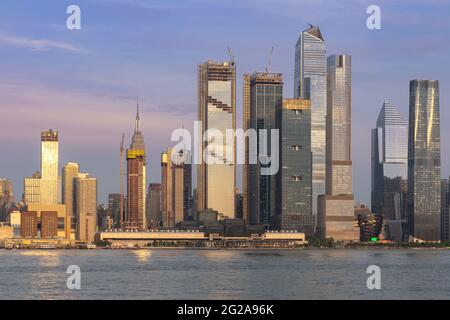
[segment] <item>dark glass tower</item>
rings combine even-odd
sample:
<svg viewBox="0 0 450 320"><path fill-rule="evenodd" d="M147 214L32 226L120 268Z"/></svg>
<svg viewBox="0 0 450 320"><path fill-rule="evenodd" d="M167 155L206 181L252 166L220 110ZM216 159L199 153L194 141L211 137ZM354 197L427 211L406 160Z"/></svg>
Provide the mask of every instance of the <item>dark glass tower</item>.
<svg viewBox="0 0 450 320"><path fill-rule="evenodd" d="M278 219L280 228L286 230L296 230L310 235L314 233L314 217L312 214L312 175L311 130L311 108L310 101L305 99L284 99L281 114L281 126L280 159L281 164L279 174L279 214Z"/></svg>
<svg viewBox="0 0 450 320"><path fill-rule="evenodd" d="M408 156L408 222L411 235L415 238L427 241L439 241L441 236L440 219L441 204L440 135L439 92L439 82L435 80L411 80L410 85L409 131Z"/></svg>
<svg viewBox="0 0 450 320"><path fill-rule="evenodd" d="M279 152L278 147L274 150L271 145L271 130L279 128L277 117L281 111L282 103L282 91L283 87L282 74L278 73L255 73L249 77L244 74L244 91L248 90L250 98L245 100L244 111L244 118L248 115L248 119L243 119L248 123L248 128L256 130L257 134L257 150L258 154L266 153L270 157L273 152ZM251 224L263 224L268 225L273 224L276 211L277 181L276 175L265 175L261 174L261 168L271 166L261 163L259 159L257 164L248 164L248 159L246 159L247 171L243 174L245 175L247 187L243 189L247 192L248 199L249 219ZM267 135L263 135L263 130L267 130Z"/></svg>

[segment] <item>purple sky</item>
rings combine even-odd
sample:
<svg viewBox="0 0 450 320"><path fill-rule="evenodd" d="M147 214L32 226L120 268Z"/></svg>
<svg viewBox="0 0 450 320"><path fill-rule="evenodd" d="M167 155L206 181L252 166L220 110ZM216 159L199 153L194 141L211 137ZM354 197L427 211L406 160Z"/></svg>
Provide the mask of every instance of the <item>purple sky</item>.
<svg viewBox="0 0 450 320"><path fill-rule="evenodd" d="M196 116L197 104L197 64L209 59L220 60L228 59L227 46L231 48L236 59L238 75L238 127L242 118L242 73L264 70L272 45L274 49L271 71L284 73L284 97L292 97L293 87L294 47L299 33L310 23L319 25L324 36L328 54L345 53L352 55L353 71L353 136L354 192L357 200L370 202L370 130L374 125L383 100L387 98L407 116L409 80L417 78L440 80L442 155L442 176L450 175L448 137L450 133L448 104L450 91L450 69L448 61L450 56L450 2L446 0L347 1L305 0L240 0L153 1L135 0L85 0L59 1L3 0L0 5L0 116L1 123L0 146L0 176L13 179L17 198L22 194L22 178L39 169L39 132L52 127L60 131L60 165L70 161L79 162L82 169L99 179L99 202L105 201L107 194L119 190L119 141L124 130L129 145L134 123L136 95L140 97L142 127L149 156L149 181L160 181L159 153L170 145L171 130L183 126L190 129ZM82 15L82 30L66 29L66 7L72 4L80 5ZM381 7L382 30L366 29L366 9L371 3Z"/></svg>

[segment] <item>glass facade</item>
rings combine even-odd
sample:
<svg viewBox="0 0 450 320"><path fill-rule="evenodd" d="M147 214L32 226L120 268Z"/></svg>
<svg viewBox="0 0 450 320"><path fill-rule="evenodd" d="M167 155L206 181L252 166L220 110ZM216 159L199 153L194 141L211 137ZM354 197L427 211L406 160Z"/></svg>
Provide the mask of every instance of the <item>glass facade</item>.
<svg viewBox="0 0 450 320"><path fill-rule="evenodd" d="M204 161L197 167L198 206L197 210L201 211L211 209L218 211L219 219L235 217L235 143L226 143L226 129L235 129L235 91L236 83L234 62L226 62L220 63L209 61L199 66L199 119L202 123L202 130L201 135L205 137L201 150L201 157ZM221 134L223 139L217 138ZM206 158L203 159L203 150Z"/></svg>
<svg viewBox="0 0 450 320"><path fill-rule="evenodd" d="M326 129L326 195L320 195L318 199L318 217L317 233L319 237L345 241L359 241L359 229L356 225L354 214L354 199L352 185L351 131L351 57L347 55L332 55L327 58L327 106Z"/></svg>
<svg viewBox="0 0 450 320"><path fill-rule="evenodd" d="M407 211L407 160L408 154L407 122L401 113L393 106L389 102L385 101L380 111L377 121L376 128L372 129L371 175L371 209L373 213L382 214L385 220L399 220L406 219Z"/></svg>
<svg viewBox="0 0 450 320"><path fill-rule="evenodd" d="M408 220L410 232L415 238L430 241L439 241L441 234L440 222L441 200L440 133L439 88L439 82L435 80L411 80L410 85L409 131L408 158Z"/></svg>
<svg viewBox="0 0 450 320"><path fill-rule="evenodd" d="M311 141L311 110L310 101L305 99L284 99L281 114L281 139L280 148L281 152L280 156L281 168L279 174L279 208L280 218L279 223L282 230L297 230L305 233L309 235L314 233L314 217L312 214L312 175L311 170L312 164Z"/></svg>
<svg viewBox="0 0 450 320"><path fill-rule="evenodd" d="M277 119L280 113L282 105L282 90L283 88L282 75L278 73L255 73L250 77L249 88L250 95L249 106L250 111L249 128L257 131L257 154L266 154L270 157L273 152L279 152L278 148L274 150L271 144L271 129L279 129L279 122ZM277 182L276 175L261 175L261 168L271 166L263 164L258 160L258 164L248 164L248 159L245 160L248 166L248 177L249 203L250 223L255 224L262 224L269 225L273 224L276 213ZM259 130L267 130L267 134L259 135L264 132Z"/></svg>
<svg viewBox="0 0 450 320"><path fill-rule="evenodd" d="M319 28L316 26L312 26L301 33L296 44L295 55L294 86L294 98L303 98L311 100L311 137L312 163L312 206L313 214L317 215L317 196L325 193L325 156L326 108L326 58L325 43Z"/></svg>
<svg viewBox="0 0 450 320"><path fill-rule="evenodd" d="M41 132L41 166L40 203L45 204L57 204L59 199L58 193L59 189L58 184L59 180L58 173L58 132L51 130Z"/></svg>

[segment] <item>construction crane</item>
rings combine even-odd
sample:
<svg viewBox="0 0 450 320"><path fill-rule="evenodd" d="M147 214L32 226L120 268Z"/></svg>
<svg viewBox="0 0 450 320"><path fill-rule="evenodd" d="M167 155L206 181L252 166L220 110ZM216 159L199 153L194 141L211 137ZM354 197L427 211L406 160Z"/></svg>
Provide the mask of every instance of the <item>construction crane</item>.
<svg viewBox="0 0 450 320"><path fill-rule="evenodd" d="M230 60L232 64L233 66L235 62L234 60L234 56L232 54L231 50L229 46L227 46L228 54L230 56Z"/></svg>
<svg viewBox="0 0 450 320"><path fill-rule="evenodd" d="M272 45L271 50L269 55L269 59L265 69L265 72L268 73L271 65L272 57L274 48Z"/></svg>
<svg viewBox="0 0 450 320"><path fill-rule="evenodd" d="M121 225L125 222L124 211L124 161L125 163L124 155L124 133L122 133L122 138L120 146L120 213Z"/></svg>

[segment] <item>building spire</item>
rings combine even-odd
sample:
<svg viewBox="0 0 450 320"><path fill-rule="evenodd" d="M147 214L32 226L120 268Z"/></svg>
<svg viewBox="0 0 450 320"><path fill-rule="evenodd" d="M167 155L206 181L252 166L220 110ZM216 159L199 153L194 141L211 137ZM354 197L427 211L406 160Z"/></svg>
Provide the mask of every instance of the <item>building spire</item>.
<svg viewBox="0 0 450 320"><path fill-rule="evenodd" d="M139 97L137 97L137 102L136 119L135 128L135 132L140 132L140 124L139 107Z"/></svg>

